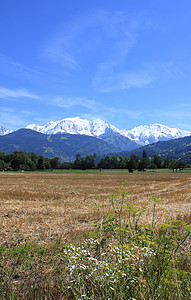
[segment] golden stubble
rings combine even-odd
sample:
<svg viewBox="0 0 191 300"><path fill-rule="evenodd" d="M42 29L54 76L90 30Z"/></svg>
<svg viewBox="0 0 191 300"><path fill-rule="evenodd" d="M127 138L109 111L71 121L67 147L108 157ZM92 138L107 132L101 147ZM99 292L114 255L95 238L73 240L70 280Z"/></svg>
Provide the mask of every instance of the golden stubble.
<svg viewBox="0 0 191 300"><path fill-rule="evenodd" d="M164 209L168 216L176 218L178 212L184 221L191 223L191 175L187 174L116 174L109 175L99 174L95 175L89 174L67 174L45 173L0 173L0 242L9 243L24 239L42 243L61 238L66 242L75 241L84 236L86 232L93 229L95 224L100 221L100 214L95 207L103 202L103 197L119 190L127 191L129 199L138 206L145 204L149 198L159 198L164 200L157 204L157 208L156 212L159 216ZM109 199L105 198L106 210L110 210L109 204ZM152 207L150 207L148 211L152 216Z"/></svg>

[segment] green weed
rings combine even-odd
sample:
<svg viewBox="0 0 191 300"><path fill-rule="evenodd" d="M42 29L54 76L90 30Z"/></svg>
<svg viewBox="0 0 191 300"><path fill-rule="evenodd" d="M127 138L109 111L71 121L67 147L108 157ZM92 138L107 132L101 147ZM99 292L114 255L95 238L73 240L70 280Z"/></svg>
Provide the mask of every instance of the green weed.
<svg viewBox="0 0 191 300"><path fill-rule="evenodd" d="M100 209L103 213L101 222L94 233L94 239L85 240L79 247L71 245L63 251L68 260L68 276L67 278L68 286L74 299L187 299L191 296L190 291L190 274L188 254L183 255L182 248L188 238L190 233L190 226L179 220L173 220L167 219L165 223L158 222L163 214L163 211L156 220L156 206L160 199L149 199L153 207L152 219L150 224L145 225L141 223L141 216L148 213L146 211L148 204L139 209L129 200L128 193L119 191L110 196L109 201L111 213L105 213L105 200Z"/></svg>
<svg viewBox="0 0 191 300"><path fill-rule="evenodd" d="M190 285L191 281L190 254L188 241L191 229L189 225L179 219L175 220L166 217L165 221L161 222L165 214L164 210L157 214L157 205L161 200L156 198L150 199L143 206L137 207L130 199L128 192L118 191L108 197L104 198L102 203L98 208L101 214L101 220L90 237L78 245L69 244L63 245L60 239L48 245L38 245L23 241L19 245L16 241L9 245L0 245L0 299L5 300L25 299L29 300L50 299L65 299L69 300L78 299L112 299L116 300L127 299L145 300L164 299L190 299L191 295ZM148 209L152 208L152 213L148 215ZM110 207L109 213L104 212Z"/></svg>

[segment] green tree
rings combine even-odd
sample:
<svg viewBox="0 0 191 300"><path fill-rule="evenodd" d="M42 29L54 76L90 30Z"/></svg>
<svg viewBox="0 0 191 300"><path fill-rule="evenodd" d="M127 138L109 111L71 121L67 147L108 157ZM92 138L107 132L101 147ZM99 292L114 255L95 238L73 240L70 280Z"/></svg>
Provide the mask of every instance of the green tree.
<svg viewBox="0 0 191 300"><path fill-rule="evenodd" d="M51 169L51 163L49 158L44 158L44 161L45 169Z"/></svg>
<svg viewBox="0 0 191 300"><path fill-rule="evenodd" d="M126 155L125 157L119 156L118 168L121 169L126 169L128 164L128 159Z"/></svg>
<svg viewBox="0 0 191 300"><path fill-rule="evenodd" d="M119 163L118 159L116 155L113 155L111 159L111 168L114 169L118 169L119 165Z"/></svg>
<svg viewBox="0 0 191 300"><path fill-rule="evenodd" d="M105 156L107 157L101 159L97 166L98 169L102 168L103 169L111 169L112 167L111 158L109 156Z"/></svg>
<svg viewBox="0 0 191 300"><path fill-rule="evenodd" d="M142 153L142 158L148 158L146 151L147 150L143 150Z"/></svg>
<svg viewBox="0 0 191 300"><path fill-rule="evenodd" d="M169 164L170 160L169 155L167 155L164 160L163 163L163 168L169 168Z"/></svg>
<svg viewBox="0 0 191 300"><path fill-rule="evenodd" d="M133 172L134 169L136 169L136 161L133 155L131 155L127 165L127 167L129 171L129 172Z"/></svg>
<svg viewBox="0 0 191 300"><path fill-rule="evenodd" d="M20 163L19 159L15 157L15 158L12 159L11 164L12 165L10 165L13 170L16 171L20 170Z"/></svg>
<svg viewBox="0 0 191 300"><path fill-rule="evenodd" d="M27 170L30 171L35 171L37 168L36 163L35 165L34 161L30 160L27 165L29 169Z"/></svg>
<svg viewBox="0 0 191 300"><path fill-rule="evenodd" d="M155 163L151 161L150 169L154 169L152 170L157 169L157 167Z"/></svg>
<svg viewBox="0 0 191 300"><path fill-rule="evenodd" d="M129 157L132 158L134 160L135 164L135 169L138 169L139 160L139 156L138 156L134 154L133 154Z"/></svg>
<svg viewBox="0 0 191 300"><path fill-rule="evenodd" d="M147 169L150 163L148 157L145 157L143 158L139 161L138 168L139 171L143 171Z"/></svg>
<svg viewBox="0 0 191 300"><path fill-rule="evenodd" d="M151 158L151 165L156 165L157 168L161 168L162 166L162 160L160 155L154 154L153 154Z"/></svg>
<svg viewBox="0 0 191 300"><path fill-rule="evenodd" d="M149 159L145 150L143 150L142 155L142 157L140 161L139 160L138 169L139 171L143 171L147 169L148 168L150 163Z"/></svg>
<svg viewBox="0 0 191 300"><path fill-rule="evenodd" d="M5 166L6 168L6 162L5 164L4 160L0 159L0 170L4 170Z"/></svg>
<svg viewBox="0 0 191 300"><path fill-rule="evenodd" d="M95 168L95 164L94 157L93 155L89 155L85 157L83 165L83 168L87 169L91 169Z"/></svg>
<svg viewBox="0 0 191 300"><path fill-rule="evenodd" d="M50 161L50 164L52 169L59 169L61 165L61 162L59 157L54 157L56 158L52 158Z"/></svg>
<svg viewBox="0 0 191 300"><path fill-rule="evenodd" d="M75 169L82 169L82 158L81 154L77 153L79 154L76 154L76 158L74 162L73 167Z"/></svg>
<svg viewBox="0 0 191 300"><path fill-rule="evenodd" d="M172 169L174 173L174 171L175 169L177 173L178 169L181 173L181 169L182 171L185 167L186 166L184 162L182 161L175 161L171 159L169 163L169 169Z"/></svg>
<svg viewBox="0 0 191 300"><path fill-rule="evenodd" d="M177 161L177 167L180 171L181 173L181 169L182 171L185 167L186 166L184 162L182 161Z"/></svg>
<svg viewBox="0 0 191 300"><path fill-rule="evenodd" d="M44 157L42 156L40 156L38 160L37 169L41 170L45 170L45 164Z"/></svg>
<svg viewBox="0 0 191 300"><path fill-rule="evenodd" d="M3 160L4 162L6 155L6 153L4 152L0 152L0 160Z"/></svg>
<svg viewBox="0 0 191 300"><path fill-rule="evenodd" d="M37 166L39 157L40 156L32 152L31 152L27 154L30 156L30 159L33 160L31 161L35 163L37 169Z"/></svg>
<svg viewBox="0 0 191 300"><path fill-rule="evenodd" d="M63 169L72 169L73 167L73 163L71 162L62 162L60 168Z"/></svg>

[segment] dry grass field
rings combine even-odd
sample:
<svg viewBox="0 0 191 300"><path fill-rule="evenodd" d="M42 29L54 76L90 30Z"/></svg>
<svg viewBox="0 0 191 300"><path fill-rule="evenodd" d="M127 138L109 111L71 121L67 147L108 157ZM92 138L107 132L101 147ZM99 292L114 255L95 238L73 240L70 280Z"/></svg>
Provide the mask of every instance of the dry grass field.
<svg viewBox="0 0 191 300"><path fill-rule="evenodd" d="M156 197L165 200L158 204L158 213L165 209L168 215L176 218L179 211L181 217L186 223L191 223L191 175L174 173L170 174L112 174L108 175L102 174L67 174L45 173L0 173L0 243L10 244L17 240L28 240L40 243L49 242L61 237L64 242L69 242L74 241L84 236L85 232L93 229L93 225L99 221L100 217L99 213L94 207L103 201L103 196L108 195L117 190L121 190L129 192L129 199L135 202L138 206L143 204L150 198Z"/></svg>

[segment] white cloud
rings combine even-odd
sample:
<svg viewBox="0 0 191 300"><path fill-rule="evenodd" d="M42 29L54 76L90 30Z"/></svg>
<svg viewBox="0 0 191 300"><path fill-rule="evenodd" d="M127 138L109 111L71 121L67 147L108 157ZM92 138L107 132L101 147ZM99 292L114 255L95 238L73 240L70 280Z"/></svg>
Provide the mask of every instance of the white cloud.
<svg viewBox="0 0 191 300"><path fill-rule="evenodd" d="M10 74L14 69L14 74L16 69L17 72L15 73L27 74L31 74L44 76L45 74L42 72L29 67L25 65L15 61L4 55L0 53L0 63L1 61L0 68L2 68L4 72L6 70L4 69L9 69Z"/></svg>
<svg viewBox="0 0 191 300"><path fill-rule="evenodd" d="M79 64L75 61L75 59L71 54L64 52L58 48L57 50L54 46L53 49L47 49L45 52L46 56L52 60L59 63L59 64L63 65L67 67L77 69L75 68L80 68Z"/></svg>
<svg viewBox="0 0 191 300"><path fill-rule="evenodd" d="M16 110L11 110L8 108L6 109L2 109L4 110L0 112L0 115L1 125L8 127L8 129L13 130L15 130L19 128L25 127L28 121L27 118L33 114L31 112Z"/></svg>
<svg viewBox="0 0 191 300"><path fill-rule="evenodd" d="M88 120L93 120L97 118L100 118L107 122L112 124L117 127L116 123L120 120L125 124L123 129L127 129L128 124L131 124L132 121L136 121L136 123L138 119L141 122L144 118L145 112L140 110L135 110L118 108L110 106L105 106L98 102L97 106L97 110L94 112L80 114L80 117L90 119Z"/></svg>
<svg viewBox="0 0 191 300"><path fill-rule="evenodd" d="M0 73L1 73L5 76L13 77L16 83L19 78L19 81L28 84L28 82L31 82L36 85L37 84L46 84L47 87L50 83L51 80L52 84L56 83L54 82L61 84L61 85L66 84L65 79L65 75L69 76L68 75L67 73L60 72L60 71L57 65L57 67L52 69L50 66L45 66L44 64L44 60L42 61L36 61L36 66L39 66L35 68L33 68L29 67L8 57L3 55L0 52Z"/></svg>
<svg viewBox="0 0 191 300"><path fill-rule="evenodd" d="M26 98L36 100L40 100L40 101L45 103L45 104L57 107L66 108L68 109L73 107L80 106L88 109L95 112L99 104L94 100L90 99L86 97L76 97L59 95L55 97L50 95L46 96L40 96L36 94L32 93L25 89L9 89L2 87L0 87L0 98L5 99L11 101L18 101Z"/></svg>
<svg viewBox="0 0 191 300"><path fill-rule="evenodd" d="M125 109L125 108L108 107L102 106L99 113L99 117L100 117L108 121L113 119L115 122L117 116L118 121L120 119L125 121L123 122L128 124L128 123L133 120L139 120L143 119L144 115L144 111L138 110Z"/></svg>
<svg viewBox="0 0 191 300"><path fill-rule="evenodd" d="M23 98L40 99L40 97L38 95L31 93L25 89L18 89L14 90L5 88L4 87L0 87L0 98L9 99L14 99Z"/></svg>
<svg viewBox="0 0 191 300"><path fill-rule="evenodd" d="M181 69L180 71L173 62L148 62L141 65L137 70L133 71L120 71L121 67L120 64L112 61L110 61L100 64L94 78L93 83L93 87L99 92L109 92L117 90L126 90L130 88L141 88L146 86L157 80L169 78L175 80L179 79L182 75Z"/></svg>
<svg viewBox="0 0 191 300"><path fill-rule="evenodd" d="M181 78L183 74L183 73L171 60L170 62L162 63L157 65L161 67L161 71L164 71L171 79L176 80Z"/></svg>
<svg viewBox="0 0 191 300"><path fill-rule="evenodd" d="M96 110L98 105L96 101L89 99L85 97L71 97L63 96L59 96L50 100L52 105L53 105L64 108L71 108L77 106L81 106L86 108L92 111L94 111Z"/></svg>
<svg viewBox="0 0 191 300"><path fill-rule="evenodd" d="M79 14L72 17L63 24L62 28L59 28L44 46L44 56L70 68L83 68L87 61L94 65L94 73L96 69L97 63L100 63L108 58L114 58L121 61L126 55L135 42L135 36L134 32L137 25L136 19L134 17L130 17L126 12L111 12L103 10L95 10L88 13Z"/></svg>
<svg viewBox="0 0 191 300"><path fill-rule="evenodd" d="M140 88L146 86L151 83L156 79L155 75L149 70L151 69L145 69L134 72L115 72L115 68L111 70L111 67L108 68L108 66L102 65L96 75L93 81L93 85L96 89L97 91L102 92L109 92L117 90L125 90L133 87Z"/></svg>

